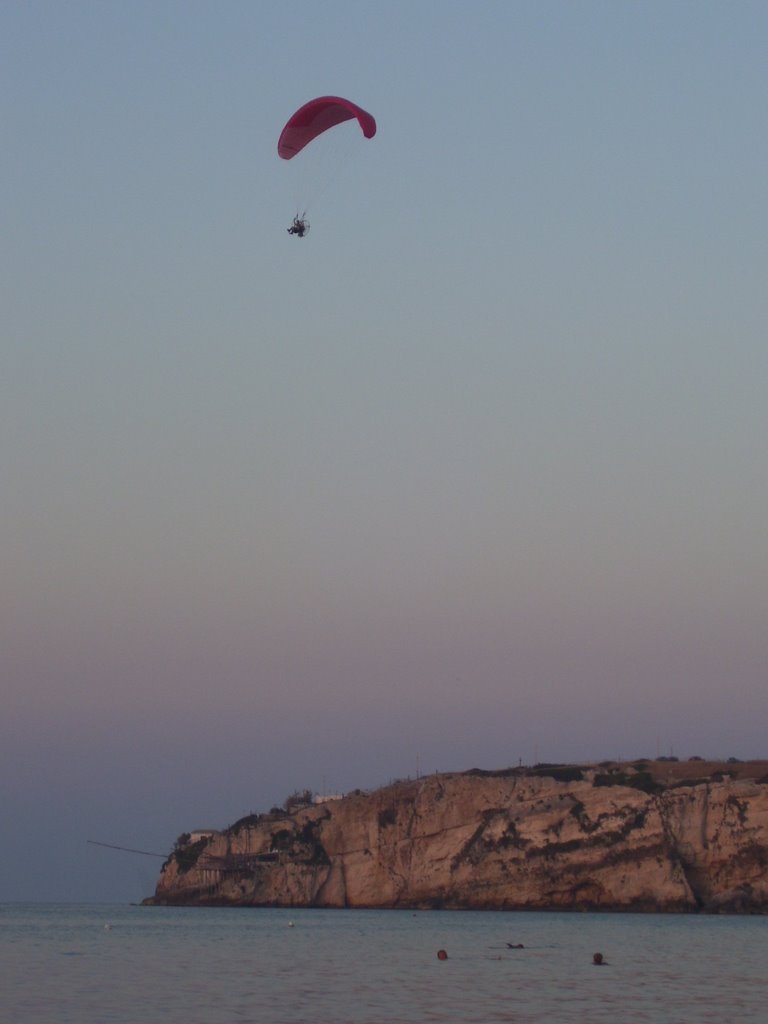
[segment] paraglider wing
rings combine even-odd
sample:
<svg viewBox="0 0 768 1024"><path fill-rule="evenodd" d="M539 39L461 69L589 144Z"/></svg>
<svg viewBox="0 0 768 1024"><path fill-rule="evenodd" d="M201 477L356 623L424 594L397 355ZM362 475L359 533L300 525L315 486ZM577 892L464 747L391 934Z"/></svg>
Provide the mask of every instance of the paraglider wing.
<svg viewBox="0 0 768 1024"><path fill-rule="evenodd" d="M316 137L336 125L356 118L365 138L372 138L376 132L376 122L372 115L350 101L339 97L327 96L311 100L294 113L282 130L278 143L278 155L285 160L291 159Z"/></svg>

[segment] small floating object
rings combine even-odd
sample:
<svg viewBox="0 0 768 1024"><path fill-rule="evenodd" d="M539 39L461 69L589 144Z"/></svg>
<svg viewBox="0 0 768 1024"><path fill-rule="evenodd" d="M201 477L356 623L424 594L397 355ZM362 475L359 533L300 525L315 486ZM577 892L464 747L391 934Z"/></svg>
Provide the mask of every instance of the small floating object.
<svg viewBox="0 0 768 1024"><path fill-rule="evenodd" d="M593 965L604 965L605 963L602 953L598 952L593 954Z"/></svg>
<svg viewBox="0 0 768 1024"><path fill-rule="evenodd" d="M288 923L288 927L291 928L295 926L293 921L291 919Z"/></svg>
<svg viewBox="0 0 768 1024"><path fill-rule="evenodd" d="M104 930L112 930L112 926L113 927L111 923L105 923L104 926Z"/></svg>
<svg viewBox="0 0 768 1024"><path fill-rule="evenodd" d="M440 949L437 953L437 959L443 961L448 959L448 955L445 949Z"/></svg>

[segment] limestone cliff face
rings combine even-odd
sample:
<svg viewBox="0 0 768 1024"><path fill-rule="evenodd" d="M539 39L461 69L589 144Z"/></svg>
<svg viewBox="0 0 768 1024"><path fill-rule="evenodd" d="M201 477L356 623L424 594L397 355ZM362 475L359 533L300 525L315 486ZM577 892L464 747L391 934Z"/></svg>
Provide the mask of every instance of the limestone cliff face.
<svg viewBox="0 0 768 1024"><path fill-rule="evenodd" d="M529 772L517 771L437 775L320 805L306 806L291 814L255 816L173 853L163 868L152 903L351 907L430 907L500 909L600 909L604 910L768 912L768 784L728 777L661 788L644 772L603 774L596 768Z"/></svg>

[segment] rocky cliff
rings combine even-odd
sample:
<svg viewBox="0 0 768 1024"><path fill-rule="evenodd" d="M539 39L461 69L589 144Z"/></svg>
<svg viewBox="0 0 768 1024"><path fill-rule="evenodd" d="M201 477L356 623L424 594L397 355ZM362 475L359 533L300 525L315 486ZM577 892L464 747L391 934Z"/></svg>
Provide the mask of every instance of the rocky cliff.
<svg viewBox="0 0 768 1024"><path fill-rule="evenodd" d="M442 775L398 783L371 793L355 792L339 800L244 818L226 830L179 844L164 866L151 904L516 909L767 912L768 903L768 764L753 770L711 771L703 778L685 778L693 771L654 762L629 765L555 766Z"/></svg>

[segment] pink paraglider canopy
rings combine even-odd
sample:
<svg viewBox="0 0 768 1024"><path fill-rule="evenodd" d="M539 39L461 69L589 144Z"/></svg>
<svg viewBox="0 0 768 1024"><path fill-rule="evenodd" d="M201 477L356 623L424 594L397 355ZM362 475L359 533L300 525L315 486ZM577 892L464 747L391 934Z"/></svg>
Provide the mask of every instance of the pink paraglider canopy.
<svg viewBox="0 0 768 1024"><path fill-rule="evenodd" d="M282 130L278 143L278 155L283 159L290 160L316 137L335 125L356 118L365 138L372 138L376 132L376 122L372 115L350 101L339 97L326 96L311 100L294 113Z"/></svg>

